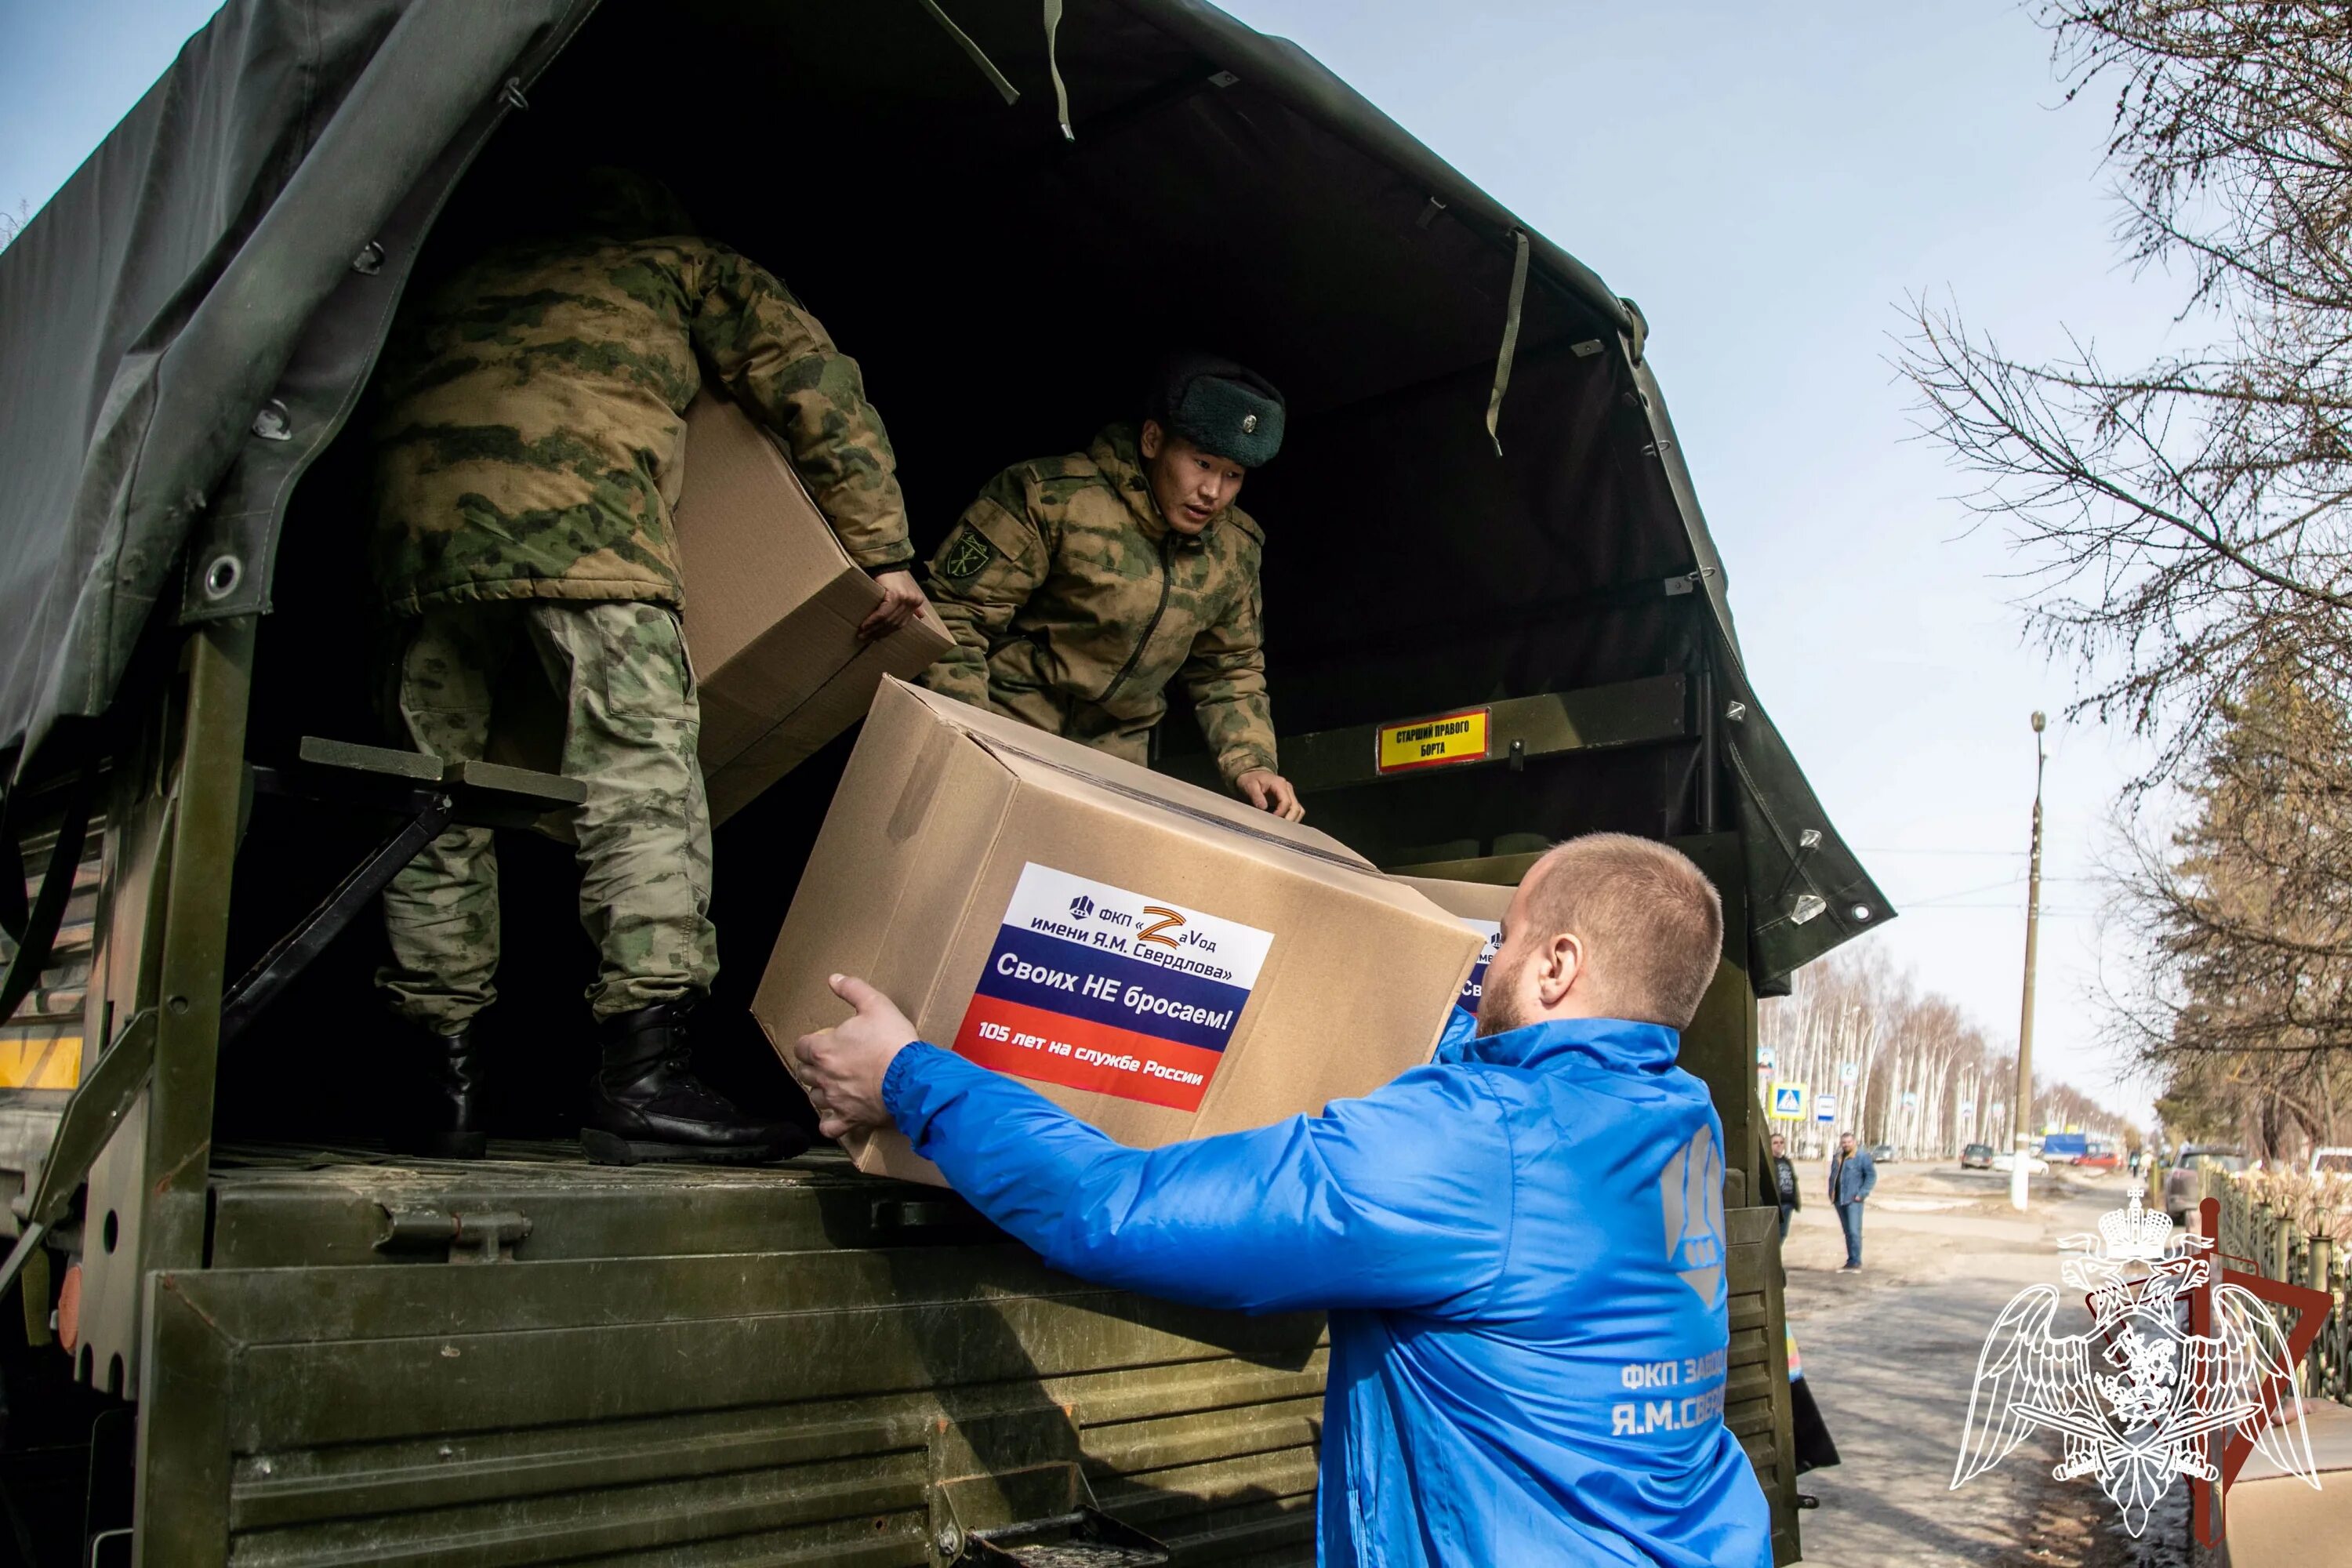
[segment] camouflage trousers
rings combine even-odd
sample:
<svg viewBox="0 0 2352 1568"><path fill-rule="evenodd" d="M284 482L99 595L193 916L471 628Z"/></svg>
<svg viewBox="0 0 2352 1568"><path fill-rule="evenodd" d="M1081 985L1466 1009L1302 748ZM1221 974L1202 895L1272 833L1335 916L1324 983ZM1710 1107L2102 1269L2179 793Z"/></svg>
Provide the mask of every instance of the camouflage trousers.
<svg viewBox="0 0 2352 1568"><path fill-rule="evenodd" d="M586 784L586 800L570 815L581 867L580 915L601 956L598 975L585 994L596 1019L707 991L718 967L714 930L707 916L711 881L710 826L697 750L698 707L676 616L659 605L515 600L433 609L404 626L386 686L393 730L412 746L450 759L479 759L508 726L528 727L530 712L561 719L560 772ZM467 826L443 834L398 873L383 898L393 962L379 971L378 984L399 1016L439 1033L456 1033L492 1002L499 950L498 872L491 830Z"/></svg>

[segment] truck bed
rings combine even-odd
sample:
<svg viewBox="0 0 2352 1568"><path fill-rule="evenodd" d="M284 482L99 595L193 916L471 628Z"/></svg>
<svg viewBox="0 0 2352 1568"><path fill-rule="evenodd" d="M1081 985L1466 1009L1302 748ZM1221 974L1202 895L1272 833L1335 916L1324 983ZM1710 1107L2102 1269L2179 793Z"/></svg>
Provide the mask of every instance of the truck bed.
<svg viewBox="0 0 2352 1568"><path fill-rule="evenodd" d="M1319 1316L1248 1318L1154 1302L1053 1274L945 1192L860 1177L830 1150L772 1168L588 1166L570 1144L496 1143L483 1163L417 1162L361 1148L225 1147L215 1161L208 1268L155 1275L149 1291L147 1367L173 1369L142 1390L153 1488L142 1510L149 1562L252 1563L932 1563L942 1531L1045 1517L1089 1492L1105 1511L1168 1542L1181 1563L1265 1563L1308 1561L1325 1354Z"/></svg>

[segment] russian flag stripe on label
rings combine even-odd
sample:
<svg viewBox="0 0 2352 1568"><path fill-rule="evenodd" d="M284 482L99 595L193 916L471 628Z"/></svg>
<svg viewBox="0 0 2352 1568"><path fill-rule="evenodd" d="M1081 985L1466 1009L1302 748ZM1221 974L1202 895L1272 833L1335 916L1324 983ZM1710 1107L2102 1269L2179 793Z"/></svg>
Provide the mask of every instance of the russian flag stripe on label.
<svg viewBox="0 0 2352 1568"><path fill-rule="evenodd" d="M1222 1054L990 997L976 998L954 1042L954 1049L980 1065L1020 1078L1186 1110L1197 1110Z"/></svg>
<svg viewBox="0 0 2352 1568"><path fill-rule="evenodd" d="M1036 1006L1116 1027L1139 1029L1213 1051L1222 1051L1248 998L1249 990L1161 969L1129 957L1053 936L1003 927L978 988L980 994Z"/></svg>
<svg viewBox="0 0 2352 1568"><path fill-rule="evenodd" d="M1024 867L952 1047L975 1062L1018 1077L1186 1110L1197 1109L1249 998L1272 942L1271 932L1032 863Z"/></svg>

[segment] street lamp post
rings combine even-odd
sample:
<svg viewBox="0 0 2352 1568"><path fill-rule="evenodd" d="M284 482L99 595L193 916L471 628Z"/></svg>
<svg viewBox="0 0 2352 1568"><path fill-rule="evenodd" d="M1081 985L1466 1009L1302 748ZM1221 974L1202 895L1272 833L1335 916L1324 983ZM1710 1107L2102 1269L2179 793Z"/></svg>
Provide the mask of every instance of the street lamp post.
<svg viewBox="0 0 2352 1568"><path fill-rule="evenodd" d="M2042 780L2045 757L2042 738L2046 721L2044 713L2037 710L2032 716L2032 727L2036 737L2036 780L2032 814L2021 1020L2012 1121L2014 1149L2010 1197L2014 1209L2027 1209L2032 1137L2032 1053L2038 937L2038 914L2042 842Z"/></svg>

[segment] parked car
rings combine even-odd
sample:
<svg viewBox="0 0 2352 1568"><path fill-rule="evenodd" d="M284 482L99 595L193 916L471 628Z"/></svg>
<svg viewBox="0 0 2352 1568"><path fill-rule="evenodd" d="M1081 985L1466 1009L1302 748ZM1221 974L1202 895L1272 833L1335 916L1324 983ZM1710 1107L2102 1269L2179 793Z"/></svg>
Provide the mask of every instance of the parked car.
<svg viewBox="0 0 2352 1568"><path fill-rule="evenodd" d="M1965 1145L1960 1156L1960 1164L1963 1169L1988 1170L1993 1168L1995 1151L1989 1143L1972 1142Z"/></svg>
<svg viewBox="0 0 2352 1568"><path fill-rule="evenodd" d="M1869 1146L1868 1152L1874 1163L1895 1163L1899 1158L1895 1145L1884 1142Z"/></svg>
<svg viewBox="0 0 2352 1568"><path fill-rule="evenodd" d="M2311 1158L2310 1173L2314 1175L2352 1174L2352 1147L2330 1146L2315 1149Z"/></svg>
<svg viewBox="0 0 2352 1568"><path fill-rule="evenodd" d="M2123 1156L2112 1147L2102 1147L2074 1158L2072 1163L2078 1169L2098 1172L2113 1172L2123 1163Z"/></svg>
<svg viewBox="0 0 2352 1568"><path fill-rule="evenodd" d="M1994 1154L1991 1159L1990 1168L1998 1171L2008 1172L2013 1170L2016 1155L2009 1151ZM2049 1162L2037 1155L2029 1155L2026 1169L2030 1175L2046 1174L2050 1168Z"/></svg>
<svg viewBox="0 0 2352 1568"><path fill-rule="evenodd" d="M2247 1158L2242 1149L2224 1145L2182 1144L2179 1150L2172 1170L2167 1173L2164 1185L2164 1205L2177 1226L2186 1226L2189 1213L2201 1198L2202 1171L2210 1167L2235 1173L2247 1169Z"/></svg>

